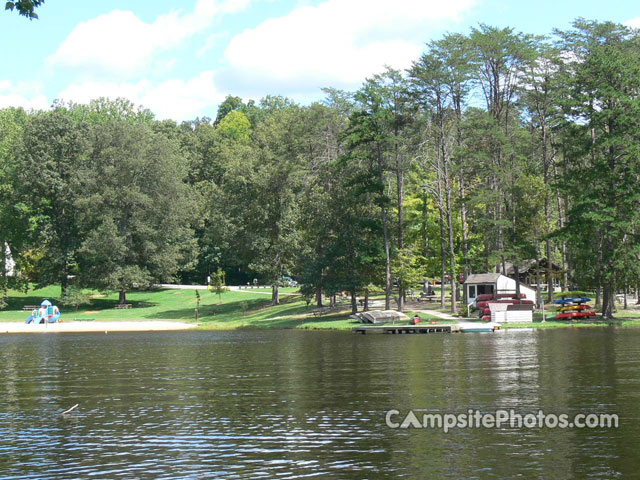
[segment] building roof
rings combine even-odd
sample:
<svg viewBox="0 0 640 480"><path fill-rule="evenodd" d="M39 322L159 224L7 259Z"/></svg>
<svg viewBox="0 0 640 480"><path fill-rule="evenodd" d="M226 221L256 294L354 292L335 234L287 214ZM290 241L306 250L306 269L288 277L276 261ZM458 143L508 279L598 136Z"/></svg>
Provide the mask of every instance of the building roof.
<svg viewBox="0 0 640 480"><path fill-rule="evenodd" d="M486 273L484 274L472 274L465 280L464 284L474 284L491 283L495 283L501 275L500 273Z"/></svg>
<svg viewBox="0 0 640 480"><path fill-rule="evenodd" d="M519 267L519 272L521 275L527 273L535 273L538 261L533 259L522 261ZM505 262L507 276L516 274L513 263ZM540 273L544 274L547 267L547 262L546 258L539 259L539 268L541 269ZM561 266L551 262L551 270L557 272L562 270Z"/></svg>

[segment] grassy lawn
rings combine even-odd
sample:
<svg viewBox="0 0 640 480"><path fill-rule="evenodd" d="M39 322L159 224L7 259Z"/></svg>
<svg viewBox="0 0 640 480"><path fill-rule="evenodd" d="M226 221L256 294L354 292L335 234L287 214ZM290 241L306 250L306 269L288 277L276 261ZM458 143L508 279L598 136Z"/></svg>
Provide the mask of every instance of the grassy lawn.
<svg viewBox="0 0 640 480"><path fill-rule="evenodd" d="M201 298L198 320L202 329L277 328L334 329L349 329L358 323L347 318L350 313L347 304L331 313L316 317L310 314L314 307L307 305L300 295L295 294L295 288L286 288L284 292L289 294L281 298L282 304L274 307L270 306L270 295L266 295L267 289L251 289L239 291L229 291L222 294L220 304L218 295L205 290L199 291ZM157 320L195 322L196 295L194 290L151 290L127 292L127 302L134 306L130 309L115 309L119 296L115 293L105 296L94 293L89 305L83 305L78 309L61 307L62 319L69 321L76 319L92 319L98 321L142 321ZM9 291L9 309L0 312L0 322L23 322L31 312L22 311L23 305L38 305L45 297L57 305L60 294L60 287L48 287L40 290L33 290L26 294L16 291Z"/></svg>
<svg viewBox="0 0 640 480"><path fill-rule="evenodd" d="M609 326L608 323L599 321L589 322L573 322L551 321L539 322L541 321L535 321L531 323L503 323L500 328L505 329L529 328L544 329L566 328L575 327L598 327Z"/></svg>
<svg viewBox="0 0 640 480"><path fill-rule="evenodd" d="M195 321L196 296L194 290L150 290L148 291L132 291L127 293L127 302L134 306L130 309L115 309L114 307L118 302L118 295L114 293L106 296L97 296L92 298L89 305L81 305L77 311L73 308L61 307L62 319L87 318L105 321L143 321L148 320ZM241 292L232 291L222 294L222 304L218 305L219 299L217 295L206 290L200 290L201 301L200 308L200 322L212 319L217 315L224 318L231 313L242 316L244 308L250 312L266 305L270 302L270 296L255 291ZM0 321L24 321L30 313L22 311L22 305L38 305L45 297L57 305L60 294L60 287L48 287L40 290L33 290L26 294L14 291L9 291L9 306L7 310L0 312Z"/></svg>
<svg viewBox="0 0 640 480"><path fill-rule="evenodd" d="M199 290L201 298L198 321L201 329L276 328L329 329L350 329L359 323L348 318L350 311L350 304L343 304L325 314L318 316L312 315L313 305L307 306L302 297L292 288L287 290L288 295L281 297L281 305L270 307L270 295L265 294L269 289L253 289L224 292L221 304L217 295L206 290ZM78 310L62 307L62 319L69 321L76 319L92 319L98 321L142 321L157 320L195 322L196 295L194 290L148 290L144 291L132 291L127 294L127 302L134 306L130 309L114 309L119 300L116 293L104 296L94 292L89 305L82 305ZM57 305L61 289L53 286L27 293L9 291L9 309L0 312L0 322L23 322L30 313L21 310L24 305L38 305L45 297ZM505 324L503 328L551 328L608 326L609 323L596 320L589 322L570 322L554 321L540 322L541 314L537 313L534 323L514 324ZM615 325L628 326L640 326L640 310L618 312ZM429 314L419 313L423 322L442 323L452 323ZM416 313L408 309L406 313L410 318Z"/></svg>

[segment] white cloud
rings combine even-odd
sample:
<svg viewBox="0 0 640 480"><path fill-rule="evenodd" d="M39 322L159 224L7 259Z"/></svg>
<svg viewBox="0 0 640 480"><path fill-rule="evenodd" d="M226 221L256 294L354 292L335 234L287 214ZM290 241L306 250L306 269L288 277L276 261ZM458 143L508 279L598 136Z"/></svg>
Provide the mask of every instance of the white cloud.
<svg viewBox="0 0 640 480"><path fill-rule="evenodd" d="M384 65L405 69L422 52L431 32L445 30L450 23L456 21L475 4L477 0L393 0L327 0L315 6L300 6L284 17L267 20L254 29L246 30L232 39L224 54L230 68L228 75L236 81L261 82L286 83L288 87L331 86L351 86L359 84L366 77L381 71Z"/></svg>
<svg viewBox="0 0 640 480"><path fill-rule="evenodd" d="M640 17L636 17L631 19L630 19L625 22L624 21L624 25L631 27L631 28L640 29Z"/></svg>
<svg viewBox="0 0 640 480"><path fill-rule="evenodd" d="M151 110L158 119L190 120L198 116L211 115L211 110L224 99L224 95L215 88L215 73L210 70L203 72L196 77L187 80L177 79L172 79L156 84L145 79L139 81L135 83L123 82L102 82L88 81L71 85L58 95L61 99L78 103L87 103L96 98L101 97L115 98L122 97Z"/></svg>
<svg viewBox="0 0 640 480"><path fill-rule="evenodd" d="M49 108L49 103L47 99L41 92L41 85L36 83L26 82L21 82L14 86L9 80L0 81L0 108L15 107L21 107L26 109L43 110Z"/></svg>
<svg viewBox="0 0 640 480"><path fill-rule="evenodd" d="M54 54L47 59L48 63L55 67L71 68L84 73L114 76L120 78L142 71L150 65L156 53L175 47L187 38L209 28L219 15L236 12L246 7L250 0L198 0L193 11L188 13L176 10L160 16L152 23L146 23L140 19L131 11L116 10L79 24L74 29L62 43Z"/></svg>
<svg viewBox="0 0 640 480"><path fill-rule="evenodd" d="M206 53L216 46L226 35L225 33L213 33L207 37L203 44L201 48L197 50L196 55L198 57L202 57Z"/></svg>

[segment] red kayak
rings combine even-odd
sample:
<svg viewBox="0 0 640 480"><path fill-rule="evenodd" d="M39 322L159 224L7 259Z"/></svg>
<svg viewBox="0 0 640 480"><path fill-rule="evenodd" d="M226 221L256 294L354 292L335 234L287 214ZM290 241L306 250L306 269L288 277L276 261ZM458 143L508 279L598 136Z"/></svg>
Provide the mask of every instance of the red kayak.
<svg viewBox="0 0 640 480"><path fill-rule="evenodd" d="M491 320L491 316L489 315L484 315L482 318L483 321L489 321Z"/></svg>
<svg viewBox="0 0 640 480"><path fill-rule="evenodd" d="M476 301L481 301L492 300L494 299L494 295L492 294L481 294L476 297Z"/></svg>
<svg viewBox="0 0 640 480"><path fill-rule="evenodd" d="M477 305L478 308L483 308L488 307L488 305L493 303L508 304L529 304L531 305L535 303L531 300L509 299L502 299L500 300L494 300L478 302Z"/></svg>
<svg viewBox="0 0 640 480"><path fill-rule="evenodd" d="M565 319L578 318L582 318L595 316L597 314L594 312L587 312L581 311L583 312L576 312L562 313L558 314L555 318L559 320Z"/></svg>

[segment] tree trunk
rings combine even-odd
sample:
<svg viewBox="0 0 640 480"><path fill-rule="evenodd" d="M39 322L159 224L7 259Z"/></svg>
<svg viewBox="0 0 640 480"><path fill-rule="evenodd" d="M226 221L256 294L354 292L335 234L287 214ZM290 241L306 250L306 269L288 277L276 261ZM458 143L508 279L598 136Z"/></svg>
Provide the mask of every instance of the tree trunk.
<svg viewBox="0 0 640 480"><path fill-rule="evenodd" d="M321 308L323 306L322 299L322 289L320 288L319 287L316 291L316 304L318 308Z"/></svg>
<svg viewBox="0 0 640 480"><path fill-rule="evenodd" d="M368 288L365 288L364 291L365 295L364 298L363 307L363 311L369 311L369 293Z"/></svg>
<svg viewBox="0 0 640 480"><path fill-rule="evenodd" d="M67 292L68 284L68 266L66 260L65 260L62 267L61 280L61 295L62 297L66 296Z"/></svg>
<svg viewBox="0 0 640 480"><path fill-rule="evenodd" d="M6 245L4 241L0 239L0 287L1 291L0 304L0 310L6 307L8 303L8 289L7 266L6 249Z"/></svg>
<svg viewBox="0 0 640 480"><path fill-rule="evenodd" d="M541 127L542 143L543 176L545 188L544 210L545 216L545 234L549 235L549 230L551 223L550 196L549 192L550 180L549 158L547 144L546 115L539 109L539 115ZM551 240L547 237L545 248L546 246L547 267L546 271L547 291L547 302L553 302L553 280L552 276L551 245Z"/></svg>
<svg viewBox="0 0 640 480"><path fill-rule="evenodd" d="M568 291L568 265L567 250L566 243L563 239L561 247L562 249L562 267L563 271L562 276L562 282L561 289L564 291Z"/></svg>
<svg viewBox="0 0 640 480"><path fill-rule="evenodd" d="M275 266L276 278L272 286L272 300L271 305L279 305L279 284L282 278L283 273L282 270L282 264L280 254L278 251L275 258Z"/></svg>
<svg viewBox="0 0 640 480"><path fill-rule="evenodd" d="M448 244L450 263L451 285L451 311L453 314L457 314L456 278L455 279L456 271L455 254L452 211L453 209L451 196L452 194L451 180L449 178L448 158L444 155L444 170L445 190L446 212L448 231Z"/></svg>
<svg viewBox="0 0 640 480"><path fill-rule="evenodd" d="M334 308L336 304L336 295L334 294L330 296L330 308Z"/></svg>
<svg viewBox="0 0 640 480"><path fill-rule="evenodd" d="M467 218L466 201L465 195L466 195L463 177L461 176L459 180L459 188L461 208L462 237L463 241L463 259L464 277L466 281L470 273L468 261L468 248L469 238Z"/></svg>
<svg viewBox="0 0 640 480"><path fill-rule="evenodd" d="M126 291L124 290L120 290L119 295L119 304L124 305L122 304L126 304Z"/></svg>
<svg viewBox="0 0 640 480"><path fill-rule="evenodd" d="M604 287L603 298L603 309L602 314L604 319L610 320L614 319L613 315L613 311L615 299L615 291L612 282L608 281Z"/></svg>
<svg viewBox="0 0 640 480"><path fill-rule="evenodd" d="M351 313L353 314L357 313L358 310L357 303L356 291L354 290L353 290L350 292L351 296Z"/></svg>
<svg viewBox="0 0 640 480"><path fill-rule="evenodd" d="M513 266L516 285L516 299L520 299L521 290L520 287L519 268L515 263Z"/></svg>
<svg viewBox="0 0 640 480"><path fill-rule="evenodd" d="M454 246L453 229L451 211L448 207L449 238L450 269L451 273L451 311L454 315L458 313L457 303L456 286L456 277L455 273L456 267L455 261Z"/></svg>
<svg viewBox="0 0 640 480"><path fill-rule="evenodd" d="M545 247L547 259L546 277L547 289L547 300L549 303L553 302L554 296L553 276L552 267L551 254L552 250L551 245L551 240L547 238Z"/></svg>
<svg viewBox="0 0 640 480"><path fill-rule="evenodd" d="M544 298L543 300L542 295L540 281L540 264L539 257L536 261L536 308L541 308L543 303L544 303ZM536 246L536 251L538 250Z"/></svg>
<svg viewBox="0 0 640 480"><path fill-rule="evenodd" d="M385 256L385 310L390 310L391 290L391 276L390 253L390 244L387 220L386 200L384 197L384 193L382 193L381 204L381 213L384 242ZM382 154L380 145L378 147L378 170L379 180L381 188L384 188L384 178Z"/></svg>
<svg viewBox="0 0 640 480"><path fill-rule="evenodd" d="M397 216L398 226L398 250L402 253L404 248L403 223L404 181L404 174L397 144L396 145L396 173L398 212ZM398 278L398 311L404 312L405 294L404 278Z"/></svg>
<svg viewBox="0 0 640 480"><path fill-rule="evenodd" d="M566 262L565 279L566 288L569 289L569 278L574 278L573 273L573 260L570 255L566 247L566 242L563 242ZM564 211L564 224L566 225L568 221L569 217L569 194L565 193L563 201ZM563 172L564 178L568 178L568 165L566 155L563 155Z"/></svg>
<svg viewBox="0 0 640 480"><path fill-rule="evenodd" d="M446 273L446 253L444 217L444 216L441 210L440 217L441 246L441 280L440 284L441 288L440 303L441 308L445 308L445 295Z"/></svg>
<svg viewBox="0 0 640 480"><path fill-rule="evenodd" d="M637 298L636 304L639 305L640 305L640 282L636 284L636 300Z"/></svg>
<svg viewBox="0 0 640 480"><path fill-rule="evenodd" d="M561 291L568 291L568 271L567 252L566 243L563 239L561 242L562 268ZM558 215L558 228L562 229L565 223L564 216L566 211L563 207L563 202L562 197L559 192L556 196ZM556 162L552 162L554 181L559 182L558 170Z"/></svg>
<svg viewBox="0 0 640 480"><path fill-rule="evenodd" d="M596 298L596 302L595 307L597 308L602 305L604 311L604 303L607 298L603 298L601 303L600 293L603 289L603 277L602 273L603 267L603 246L602 237L598 232L598 250L596 270L596 279L597 285ZM607 292L603 292L603 297L605 293Z"/></svg>
<svg viewBox="0 0 640 480"><path fill-rule="evenodd" d="M446 253L446 245L445 220L443 186L441 162L441 155L438 151L437 160L437 199L439 214L440 238L441 279L440 284L441 288L440 303L441 308L445 308L445 295L446 273L446 266L447 262Z"/></svg>

